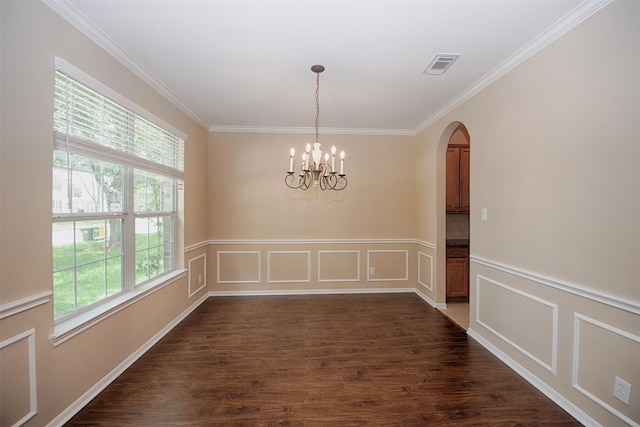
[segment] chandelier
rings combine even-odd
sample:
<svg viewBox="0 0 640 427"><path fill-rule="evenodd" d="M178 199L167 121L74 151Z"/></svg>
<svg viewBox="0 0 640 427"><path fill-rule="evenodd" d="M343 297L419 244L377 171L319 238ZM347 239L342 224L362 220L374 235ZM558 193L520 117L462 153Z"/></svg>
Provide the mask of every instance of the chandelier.
<svg viewBox="0 0 640 427"><path fill-rule="evenodd" d="M294 168L294 159L295 151L292 147L290 151L289 170L285 178L285 183L289 188L306 190L312 187L318 187L322 190L343 190L347 185L346 175L344 173L344 164L345 152L341 150L340 157L340 170L338 174L335 166L336 160L336 147L332 145L331 154L322 152L321 145L318 141L319 117L319 77L325 68L321 65L315 65L311 67L311 71L316 73L316 90L315 97L316 105L315 128L315 142L313 145L313 151L310 143L306 144L305 151L302 155L302 162L299 173L296 175Z"/></svg>

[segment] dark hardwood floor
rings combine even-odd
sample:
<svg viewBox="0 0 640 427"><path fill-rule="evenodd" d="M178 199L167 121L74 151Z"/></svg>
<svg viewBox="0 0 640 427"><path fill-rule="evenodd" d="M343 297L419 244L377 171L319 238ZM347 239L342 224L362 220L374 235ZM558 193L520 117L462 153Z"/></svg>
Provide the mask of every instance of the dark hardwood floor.
<svg viewBox="0 0 640 427"><path fill-rule="evenodd" d="M211 297L175 328L66 424L72 426L352 426L370 425L375 426L580 426L578 422L434 309L413 294L236 297Z"/></svg>

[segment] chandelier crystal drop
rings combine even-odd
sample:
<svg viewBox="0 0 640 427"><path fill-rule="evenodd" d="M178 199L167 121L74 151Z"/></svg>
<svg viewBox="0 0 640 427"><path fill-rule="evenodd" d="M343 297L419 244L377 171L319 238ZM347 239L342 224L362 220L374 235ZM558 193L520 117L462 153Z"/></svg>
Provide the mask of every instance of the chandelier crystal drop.
<svg viewBox="0 0 640 427"><path fill-rule="evenodd" d="M301 157L302 161L299 172L295 172L295 163L294 159L295 151L292 147L290 151L289 169L285 178L285 183L289 188L306 190L313 187L319 188L322 190L331 190L340 191L347 187L347 180L344 171L344 164L345 152L341 150L340 157L340 169L338 174L336 167L336 147L332 146L331 153L323 153L321 149L321 145L318 141L319 127L319 77L325 68L321 65L315 65L311 67L311 71L316 73L316 86L315 99L316 105L315 128L315 142L312 150L312 144L308 143Z"/></svg>

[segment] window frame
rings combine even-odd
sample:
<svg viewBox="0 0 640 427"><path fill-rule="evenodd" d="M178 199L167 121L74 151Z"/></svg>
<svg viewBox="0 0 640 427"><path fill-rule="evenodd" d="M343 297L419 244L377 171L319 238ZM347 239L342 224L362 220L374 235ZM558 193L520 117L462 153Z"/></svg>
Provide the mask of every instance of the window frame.
<svg viewBox="0 0 640 427"><path fill-rule="evenodd" d="M160 164L154 167L153 162L144 160L125 164L118 162L118 154L113 160L110 155L113 150L104 146L105 156L92 157L92 150L101 151L102 147L92 148L86 154L81 148L89 143L80 142L80 152L74 152L89 159L116 164L123 167L123 197L121 209L117 212L55 212L55 198L52 204L52 237L54 223L67 222L74 222L74 235L77 231L75 227L76 221L98 220L107 221L118 218L122 220L123 245L122 253L121 290L114 294L101 299L78 309L74 303L75 309L57 317L54 309L54 333L51 339L55 346L107 316L117 312L136 301L186 275L184 268L183 190L184 184L182 168L179 175L162 173L168 168ZM161 272L136 284L136 219L145 217L170 217L172 226L172 261L171 268ZM60 72L123 108L158 127L180 139L180 155L184 155L187 136L183 133L135 104L57 56L54 61L56 74ZM134 193L135 187L134 170L156 174L166 178L173 183L172 195L173 209L169 211L159 210L136 212L134 204ZM53 159L55 151L60 150L55 141L60 135L54 130L54 153L52 153L52 174L55 166ZM74 171L68 156L66 169L70 175ZM75 239L74 237L74 260L73 269L77 269ZM73 194L67 194L69 201L73 199ZM77 283L74 278L74 290L77 290ZM105 261L110 258L105 250ZM52 186L52 193L55 192L55 181ZM151 168L144 167L151 163ZM167 208L163 204L159 208ZM55 289L53 297L55 302Z"/></svg>

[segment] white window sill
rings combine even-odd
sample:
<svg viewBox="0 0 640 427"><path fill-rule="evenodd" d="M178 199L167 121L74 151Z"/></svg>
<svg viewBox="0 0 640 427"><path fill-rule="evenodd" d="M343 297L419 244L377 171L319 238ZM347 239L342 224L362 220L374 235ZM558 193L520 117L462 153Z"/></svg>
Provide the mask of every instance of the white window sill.
<svg viewBox="0 0 640 427"><path fill-rule="evenodd" d="M90 328L109 317L160 289L186 276L186 270L180 269L171 272L147 283L133 290L104 303L92 309L72 317L55 325L53 334L50 338L51 343L55 346L59 345L82 332Z"/></svg>

